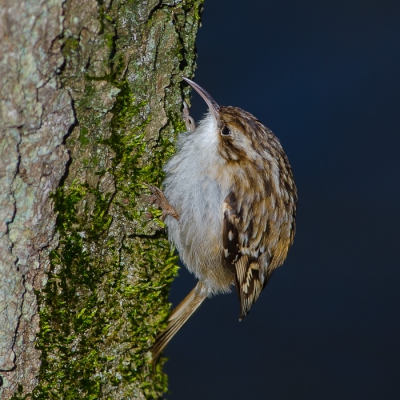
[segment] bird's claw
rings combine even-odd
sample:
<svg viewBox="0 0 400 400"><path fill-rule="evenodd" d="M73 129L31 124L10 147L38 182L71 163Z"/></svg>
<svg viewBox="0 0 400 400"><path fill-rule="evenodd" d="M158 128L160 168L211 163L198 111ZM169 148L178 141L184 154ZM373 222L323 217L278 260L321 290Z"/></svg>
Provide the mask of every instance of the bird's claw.
<svg viewBox="0 0 400 400"><path fill-rule="evenodd" d="M186 102L184 100L183 103L183 108L182 117L185 123L186 128L187 132L192 132L195 130L196 126L194 120L190 115L189 110L189 108Z"/></svg>
<svg viewBox="0 0 400 400"><path fill-rule="evenodd" d="M167 216L169 215L173 217L177 220L179 220L179 215L176 211L174 207L170 205L163 192L158 188L154 186L147 184L145 184L153 194L149 196L149 203L157 206L161 208L162 212L162 216L160 218L161 221L164 221Z"/></svg>

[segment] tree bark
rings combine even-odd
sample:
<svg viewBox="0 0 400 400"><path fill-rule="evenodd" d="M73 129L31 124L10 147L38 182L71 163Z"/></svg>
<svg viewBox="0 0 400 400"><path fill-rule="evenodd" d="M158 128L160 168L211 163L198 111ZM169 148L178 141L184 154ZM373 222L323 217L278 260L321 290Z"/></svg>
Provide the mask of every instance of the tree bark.
<svg viewBox="0 0 400 400"><path fill-rule="evenodd" d="M158 399L167 388L167 378L160 367L153 374L150 349L169 312L167 298L169 285L176 273L176 258L160 228L160 211L148 206L145 183L161 184L164 161L172 154L177 133L185 129L181 118L182 95L187 97L189 92L181 83L181 76L192 76L195 66L195 36L199 26L202 0L98 0L27 0L15 2L0 0L0 119L0 354L0 398L75 399Z"/></svg>

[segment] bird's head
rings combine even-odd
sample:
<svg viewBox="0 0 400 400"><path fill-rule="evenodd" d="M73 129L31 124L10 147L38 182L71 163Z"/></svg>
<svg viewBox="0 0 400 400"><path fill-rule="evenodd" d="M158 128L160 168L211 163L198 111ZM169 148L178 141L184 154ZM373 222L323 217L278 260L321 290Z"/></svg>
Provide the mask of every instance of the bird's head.
<svg viewBox="0 0 400 400"><path fill-rule="evenodd" d="M208 126L212 127L213 132L209 132L212 136L217 138L219 154L228 162L256 162L261 157L269 156L264 152L274 152L275 143L271 143L276 141L280 147L279 143L270 130L263 125L251 114L237 107L226 106L222 106L217 103L208 92L196 83L187 78L183 78L186 82L196 90L205 101L209 109L210 116L214 118L214 123Z"/></svg>

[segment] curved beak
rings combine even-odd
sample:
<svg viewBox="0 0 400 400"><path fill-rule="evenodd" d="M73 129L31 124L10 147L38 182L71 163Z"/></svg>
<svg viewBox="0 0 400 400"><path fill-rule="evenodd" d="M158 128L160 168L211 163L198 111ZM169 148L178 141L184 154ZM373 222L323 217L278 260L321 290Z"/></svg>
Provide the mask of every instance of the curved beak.
<svg viewBox="0 0 400 400"><path fill-rule="evenodd" d="M211 111L218 122L219 119L219 111L220 107L215 101L210 94L197 84L189 79L185 77L181 78L185 81L197 91L204 100L208 106L210 111Z"/></svg>

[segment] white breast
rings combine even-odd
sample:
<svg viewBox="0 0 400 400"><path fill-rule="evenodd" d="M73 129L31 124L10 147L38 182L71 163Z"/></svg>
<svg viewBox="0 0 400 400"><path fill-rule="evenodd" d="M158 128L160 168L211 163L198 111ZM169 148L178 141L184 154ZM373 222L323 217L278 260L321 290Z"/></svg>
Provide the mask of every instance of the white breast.
<svg viewBox="0 0 400 400"><path fill-rule="evenodd" d="M206 282L212 277L225 272L221 264L222 254L221 240L222 236L222 206L225 198L229 192L231 185L228 174L224 174L224 160L217 154L218 144L218 138L216 130L216 121L212 115L208 114L194 132L182 134L179 140L177 153L169 160L164 169L167 173L164 192L169 202L177 211L180 216L179 222L171 217L167 217L166 222L169 238L175 245L182 260L190 271L194 273L198 278ZM229 283L218 287L212 287L211 291L216 292L229 290Z"/></svg>

